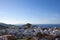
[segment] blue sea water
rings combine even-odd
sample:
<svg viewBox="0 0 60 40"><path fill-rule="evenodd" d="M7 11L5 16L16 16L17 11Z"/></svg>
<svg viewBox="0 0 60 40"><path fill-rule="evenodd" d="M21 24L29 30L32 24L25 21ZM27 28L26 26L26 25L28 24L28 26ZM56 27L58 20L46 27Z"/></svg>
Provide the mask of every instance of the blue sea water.
<svg viewBox="0 0 60 40"><path fill-rule="evenodd" d="M57 27L55 28L60 28L60 24L33 24L36 25L39 27L46 28L52 28Z"/></svg>
<svg viewBox="0 0 60 40"><path fill-rule="evenodd" d="M37 27L46 28L52 28L57 27L55 28L60 28L60 24L31 24ZM25 24L20 24L17 26L21 26Z"/></svg>

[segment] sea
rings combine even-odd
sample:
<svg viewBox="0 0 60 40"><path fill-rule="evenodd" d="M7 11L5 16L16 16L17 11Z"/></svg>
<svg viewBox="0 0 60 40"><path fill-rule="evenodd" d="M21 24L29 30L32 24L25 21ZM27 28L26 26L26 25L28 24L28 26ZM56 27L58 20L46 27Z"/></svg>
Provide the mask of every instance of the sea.
<svg viewBox="0 0 60 40"><path fill-rule="evenodd" d="M38 26L38 27L47 28L52 28L57 27L55 28L60 28L60 24L34 24Z"/></svg>
<svg viewBox="0 0 60 40"><path fill-rule="evenodd" d="M37 27L46 28L52 28L57 27L55 28L60 28L60 24L31 24ZM22 24L18 25L20 26L24 25Z"/></svg>

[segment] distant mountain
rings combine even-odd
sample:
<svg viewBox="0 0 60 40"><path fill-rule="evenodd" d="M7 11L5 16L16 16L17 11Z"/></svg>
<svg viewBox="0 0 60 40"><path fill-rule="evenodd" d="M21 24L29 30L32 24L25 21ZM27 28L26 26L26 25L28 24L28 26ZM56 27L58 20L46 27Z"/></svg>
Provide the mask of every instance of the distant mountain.
<svg viewBox="0 0 60 40"><path fill-rule="evenodd" d="M55 27L60 28L60 24L32 24L33 27L37 27L48 28L54 28ZM14 24L16 25L10 24L0 23L0 30L2 28L13 27L23 27L24 24Z"/></svg>
<svg viewBox="0 0 60 40"><path fill-rule="evenodd" d="M0 23L0 29L8 27L8 25L4 23Z"/></svg>
<svg viewBox="0 0 60 40"><path fill-rule="evenodd" d="M11 24L0 23L0 30L2 28L6 28L14 26L16 26Z"/></svg>

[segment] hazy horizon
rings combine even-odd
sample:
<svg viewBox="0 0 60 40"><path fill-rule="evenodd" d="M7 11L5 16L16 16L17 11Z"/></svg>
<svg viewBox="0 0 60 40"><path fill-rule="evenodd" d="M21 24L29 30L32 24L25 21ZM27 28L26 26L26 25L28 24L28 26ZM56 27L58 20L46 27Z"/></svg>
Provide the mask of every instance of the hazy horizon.
<svg viewBox="0 0 60 40"><path fill-rule="evenodd" d="M14 24L24 24L28 23L35 24L60 24L60 0L0 0L0 21L1 23Z"/></svg>

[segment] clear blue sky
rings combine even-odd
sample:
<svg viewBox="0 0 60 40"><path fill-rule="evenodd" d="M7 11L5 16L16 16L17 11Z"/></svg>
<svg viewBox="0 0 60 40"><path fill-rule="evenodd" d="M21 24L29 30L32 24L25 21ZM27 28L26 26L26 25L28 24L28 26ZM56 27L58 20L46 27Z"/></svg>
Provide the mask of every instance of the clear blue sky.
<svg viewBox="0 0 60 40"><path fill-rule="evenodd" d="M60 0L0 0L0 22L11 24L22 24L26 23L39 24L60 24Z"/></svg>

